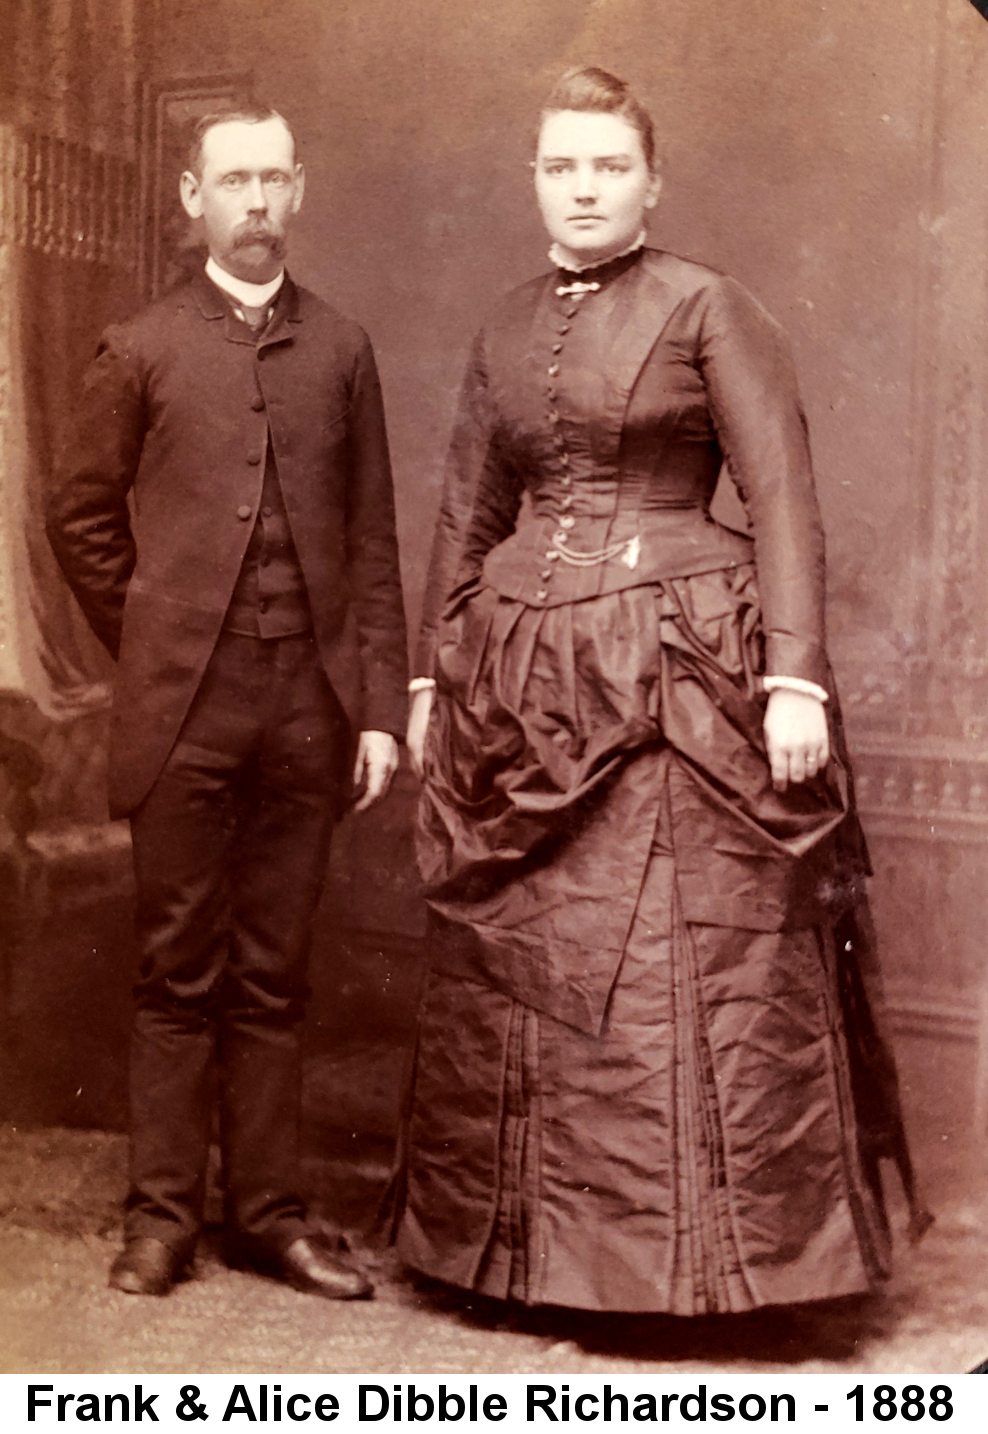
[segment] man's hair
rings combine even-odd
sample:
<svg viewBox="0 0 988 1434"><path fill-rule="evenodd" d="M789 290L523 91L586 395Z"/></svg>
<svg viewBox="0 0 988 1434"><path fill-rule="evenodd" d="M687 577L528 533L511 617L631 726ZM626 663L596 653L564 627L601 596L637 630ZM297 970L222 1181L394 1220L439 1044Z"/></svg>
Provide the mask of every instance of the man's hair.
<svg viewBox="0 0 988 1434"><path fill-rule="evenodd" d="M541 122L550 114L562 111L593 112L616 114L638 131L648 169L655 172L656 148L653 122L648 112L631 90L627 83L604 69L594 66L573 67L565 72L553 87L542 108L540 118Z"/></svg>
<svg viewBox="0 0 988 1434"><path fill-rule="evenodd" d="M200 180L202 176L203 140L209 131L219 125L231 122L259 124L276 118L283 123L292 141L294 150L296 143L294 133L290 124L281 113L270 107L251 101L247 101L230 110L207 114L196 123L190 145L188 157L188 169Z"/></svg>

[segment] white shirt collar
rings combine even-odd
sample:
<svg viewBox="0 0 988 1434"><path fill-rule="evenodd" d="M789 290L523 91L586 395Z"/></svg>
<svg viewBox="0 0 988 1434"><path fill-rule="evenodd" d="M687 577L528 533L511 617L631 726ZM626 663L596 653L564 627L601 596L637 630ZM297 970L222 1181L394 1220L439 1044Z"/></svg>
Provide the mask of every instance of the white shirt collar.
<svg viewBox="0 0 988 1434"><path fill-rule="evenodd" d="M614 260L630 254L644 246L647 236L647 231L643 228L633 242L617 254L611 255L605 261L597 258L578 263L574 258L565 256L561 246L557 243L553 243L548 252L548 256L551 262L558 267L568 271L578 273L601 266Z"/></svg>
<svg viewBox="0 0 988 1434"><path fill-rule="evenodd" d="M284 279L284 270L266 284L256 284L241 280L225 271L210 255L206 261L205 272L215 285L240 303L249 307L261 309L269 305L282 286Z"/></svg>

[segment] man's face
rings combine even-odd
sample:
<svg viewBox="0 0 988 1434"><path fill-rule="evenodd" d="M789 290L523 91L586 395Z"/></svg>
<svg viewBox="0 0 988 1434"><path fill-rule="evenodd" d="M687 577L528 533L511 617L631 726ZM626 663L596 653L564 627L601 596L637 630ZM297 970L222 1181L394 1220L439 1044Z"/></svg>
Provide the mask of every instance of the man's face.
<svg viewBox="0 0 988 1434"><path fill-rule="evenodd" d="M181 178L181 200L190 217L204 220L210 254L225 271L247 282L264 283L276 277L283 265L289 222L301 205L304 185L303 167L295 162L293 141L284 123L277 117L260 122L226 121L209 128L203 139L200 177L188 170Z"/></svg>
<svg viewBox="0 0 988 1434"><path fill-rule="evenodd" d="M594 112L564 111L549 113L542 123L535 166L535 186L542 217L551 238L582 262L603 261L630 245L642 228L645 212L655 204L660 186L659 178L649 172L638 130L618 114Z"/></svg>

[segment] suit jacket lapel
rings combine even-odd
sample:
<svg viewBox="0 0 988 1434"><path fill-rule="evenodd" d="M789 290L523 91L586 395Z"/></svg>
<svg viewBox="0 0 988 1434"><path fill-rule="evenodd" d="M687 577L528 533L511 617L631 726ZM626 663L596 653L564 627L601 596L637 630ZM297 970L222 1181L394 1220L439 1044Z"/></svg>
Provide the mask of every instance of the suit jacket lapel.
<svg viewBox="0 0 988 1434"><path fill-rule="evenodd" d="M278 295L274 317L260 339L258 347L262 349L275 344L294 341L295 327L302 322L298 290L286 271L282 288Z"/></svg>
<svg viewBox="0 0 988 1434"><path fill-rule="evenodd" d="M204 268L196 268L189 282L198 307L204 318L211 320L223 319L230 311L225 296L207 275Z"/></svg>
<svg viewBox="0 0 988 1434"><path fill-rule="evenodd" d="M261 348L294 339L294 327L302 322L298 290L287 271L275 301L276 307L273 319L258 341L247 326L233 314L232 302L211 280L204 270L197 270L190 281L198 307L204 318L211 321L224 319L224 337L230 341Z"/></svg>

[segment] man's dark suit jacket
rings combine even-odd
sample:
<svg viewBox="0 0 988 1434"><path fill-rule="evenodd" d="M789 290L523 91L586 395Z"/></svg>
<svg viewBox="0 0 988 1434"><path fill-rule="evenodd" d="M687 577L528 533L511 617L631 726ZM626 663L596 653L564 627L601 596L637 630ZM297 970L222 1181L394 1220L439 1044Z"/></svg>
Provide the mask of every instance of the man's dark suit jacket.
<svg viewBox="0 0 988 1434"><path fill-rule="evenodd" d="M221 630L260 505L267 432L271 437L282 491L309 596L314 634L328 676L353 727L403 733L407 707L405 632L396 543L391 476L380 388L370 343L361 328L286 277L273 320L258 345L204 272L122 325L108 328L84 384L81 421L49 500L48 531L52 547L89 621L118 663L110 748L110 803L113 816L125 816L145 798L174 743Z"/></svg>

